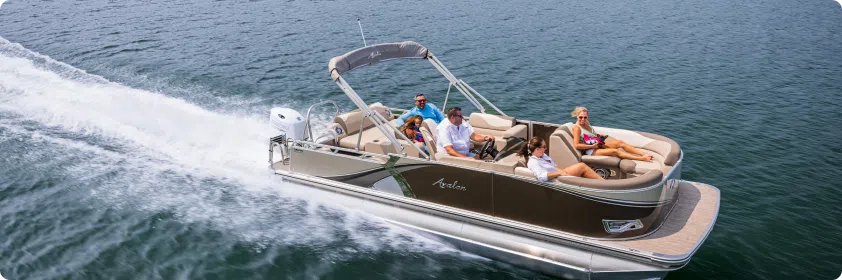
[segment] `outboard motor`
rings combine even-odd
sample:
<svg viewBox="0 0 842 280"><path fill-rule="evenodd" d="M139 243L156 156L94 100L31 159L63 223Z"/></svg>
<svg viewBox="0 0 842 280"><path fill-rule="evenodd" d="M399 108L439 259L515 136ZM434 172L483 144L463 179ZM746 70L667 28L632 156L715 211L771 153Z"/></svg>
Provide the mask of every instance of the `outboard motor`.
<svg viewBox="0 0 842 280"><path fill-rule="evenodd" d="M305 125L304 117L296 111L288 108L272 108L270 111L270 124L276 131L276 135L286 135L286 139L299 140L304 140L306 136L304 135Z"/></svg>
<svg viewBox="0 0 842 280"><path fill-rule="evenodd" d="M270 165L274 164L273 160L275 152L281 152L281 161L286 161L289 156L287 141L290 140L303 140L306 138L305 131L305 119L301 114L294 110L287 108L272 108L270 111L270 124L274 131L272 139L270 139Z"/></svg>

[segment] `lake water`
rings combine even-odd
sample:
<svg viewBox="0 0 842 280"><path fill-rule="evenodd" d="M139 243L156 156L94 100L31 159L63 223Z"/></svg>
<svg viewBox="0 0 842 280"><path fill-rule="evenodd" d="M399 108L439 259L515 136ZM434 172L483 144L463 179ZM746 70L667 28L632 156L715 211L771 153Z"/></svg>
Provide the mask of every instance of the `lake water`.
<svg viewBox="0 0 842 280"><path fill-rule="evenodd" d="M730 1L437 1L162 1L9 1L0 8L0 272L7 279L189 278L226 279L268 278L409 279L525 279L546 278L533 272L458 251L331 202L331 198L270 175L266 167L269 109L279 105L302 111L318 100L333 99L349 111L353 106L328 76L327 60L363 45L356 19L361 17L368 44L410 40L426 45L458 77L466 81L510 115L529 120L564 123L574 106L588 106L595 124L653 132L675 139L686 153L682 178L717 185L722 195L720 216L712 233L688 266L669 275L668 279L836 279L842 270L842 17L842 7L832 0ZM401 60L351 72L347 78L366 101L409 108L413 94L422 91L436 104L443 102L447 82L427 63ZM318 112L317 127L327 124L331 112Z"/></svg>

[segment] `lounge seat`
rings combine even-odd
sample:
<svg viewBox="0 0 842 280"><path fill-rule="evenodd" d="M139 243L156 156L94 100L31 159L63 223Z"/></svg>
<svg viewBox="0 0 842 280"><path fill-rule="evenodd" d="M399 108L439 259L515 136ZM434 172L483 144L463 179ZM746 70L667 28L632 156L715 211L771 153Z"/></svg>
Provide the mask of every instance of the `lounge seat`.
<svg viewBox="0 0 842 280"><path fill-rule="evenodd" d="M597 189L608 189L612 190L631 189L643 188L651 186L659 182L665 174L659 170L651 170L638 176L621 180L598 180L572 176L564 176L558 177L551 181L553 183L559 183ZM515 175L534 179L535 177L529 168L522 167L515 167Z"/></svg>
<svg viewBox="0 0 842 280"><path fill-rule="evenodd" d="M479 134L493 136L495 139L495 148L499 150L506 146L507 142L503 137L514 137L527 138L528 134L528 127L523 124L517 124L516 119L512 117L495 115L483 113L471 113L468 123L473 127L475 132ZM473 142L475 146L485 144L483 143Z"/></svg>
<svg viewBox="0 0 842 280"><path fill-rule="evenodd" d="M358 109L338 116L334 119L334 123L328 126L335 134L340 147L352 149L356 149L358 139L361 135L359 149L365 151L367 147L371 147L378 146L382 139L387 139L383 134L374 124L369 118L363 118L363 112ZM379 103L373 103L368 108L389 120L394 118L389 108ZM360 125L362 121L362 132L360 132Z"/></svg>
<svg viewBox="0 0 842 280"><path fill-rule="evenodd" d="M583 155L581 151L574 148L572 134L573 123L565 123L550 136L549 144L549 156L561 166L566 166L581 162L596 166L615 167L629 174L642 175L654 170L658 170L663 174L667 174L680 157L680 148L677 143L665 137L655 134L608 128L595 127L598 132L609 135L608 141L619 139L653 156L653 161L642 161L622 159L615 157Z"/></svg>

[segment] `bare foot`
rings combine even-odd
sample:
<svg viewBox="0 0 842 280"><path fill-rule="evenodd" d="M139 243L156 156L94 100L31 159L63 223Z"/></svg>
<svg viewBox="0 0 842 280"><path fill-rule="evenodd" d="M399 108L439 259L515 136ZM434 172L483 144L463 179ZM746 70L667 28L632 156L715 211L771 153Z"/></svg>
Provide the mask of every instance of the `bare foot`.
<svg viewBox="0 0 842 280"><path fill-rule="evenodd" d="M653 157L652 155L645 154L647 155L643 155L643 157L645 160L646 161L650 161L654 158Z"/></svg>

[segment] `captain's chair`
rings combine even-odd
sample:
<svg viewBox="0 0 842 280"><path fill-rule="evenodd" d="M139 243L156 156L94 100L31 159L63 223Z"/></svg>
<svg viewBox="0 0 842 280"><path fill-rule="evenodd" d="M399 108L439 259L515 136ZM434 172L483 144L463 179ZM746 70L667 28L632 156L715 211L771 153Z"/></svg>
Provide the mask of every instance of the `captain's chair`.
<svg viewBox="0 0 842 280"><path fill-rule="evenodd" d="M430 159L442 162L464 166L509 174L513 174L517 161L517 155L512 155L498 162L489 162L471 159L456 157L450 155L445 151L437 151L436 147L437 141L437 124L432 119L427 119L422 122L422 126L420 129L425 140L425 145L430 153Z"/></svg>

